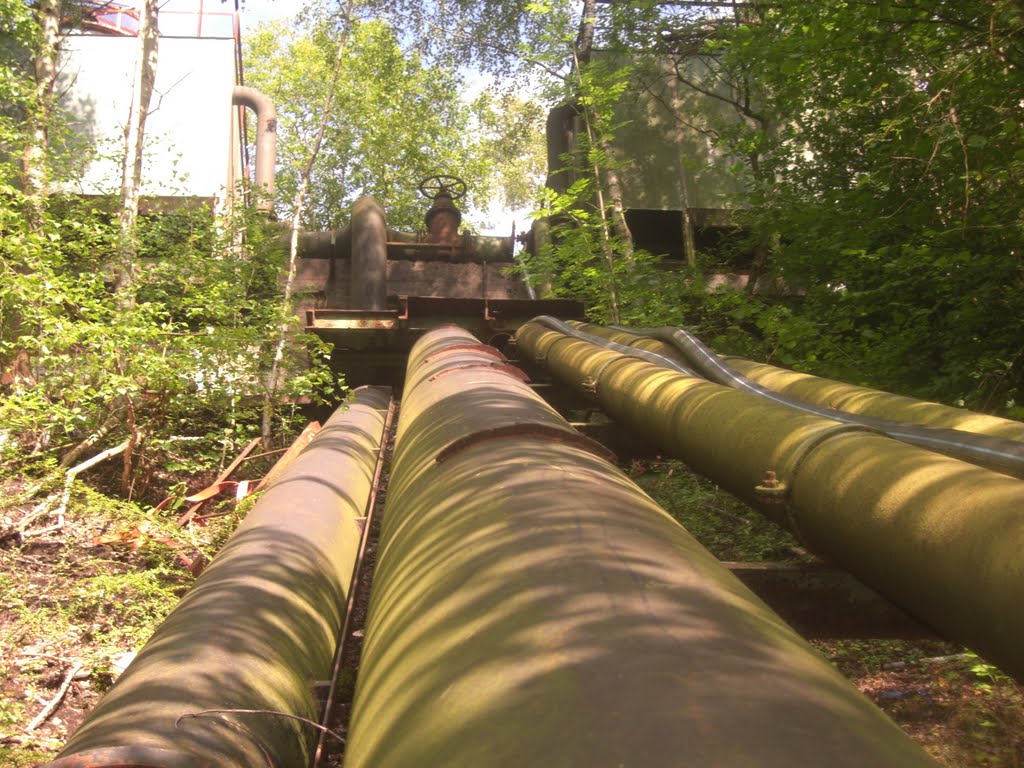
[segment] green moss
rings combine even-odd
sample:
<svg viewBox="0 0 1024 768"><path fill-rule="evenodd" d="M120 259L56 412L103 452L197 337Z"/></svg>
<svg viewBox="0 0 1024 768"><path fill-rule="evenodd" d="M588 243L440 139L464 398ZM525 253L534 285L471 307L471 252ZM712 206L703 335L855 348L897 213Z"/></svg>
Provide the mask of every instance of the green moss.
<svg viewBox="0 0 1024 768"><path fill-rule="evenodd" d="M52 759L55 753L39 751L31 748L9 747L0 746L0 764L10 768L32 768Z"/></svg>

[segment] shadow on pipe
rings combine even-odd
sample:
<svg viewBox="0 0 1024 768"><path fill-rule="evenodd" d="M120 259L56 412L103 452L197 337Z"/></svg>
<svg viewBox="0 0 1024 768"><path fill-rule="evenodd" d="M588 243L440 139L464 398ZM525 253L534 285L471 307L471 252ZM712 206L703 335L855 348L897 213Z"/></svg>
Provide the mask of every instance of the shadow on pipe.
<svg viewBox="0 0 1024 768"><path fill-rule="evenodd" d="M459 344L461 331L428 333L412 352L346 756L348 768L395 768L432 766L644 766L713 765L767 768L802 765L924 767L930 759L659 507L590 446L551 439L552 432L573 430L523 383L500 370L471 364L474 351L463 348L444 355L445 343ZM501 437L479 441L452 455L448 446L483 432Z"/></svg>

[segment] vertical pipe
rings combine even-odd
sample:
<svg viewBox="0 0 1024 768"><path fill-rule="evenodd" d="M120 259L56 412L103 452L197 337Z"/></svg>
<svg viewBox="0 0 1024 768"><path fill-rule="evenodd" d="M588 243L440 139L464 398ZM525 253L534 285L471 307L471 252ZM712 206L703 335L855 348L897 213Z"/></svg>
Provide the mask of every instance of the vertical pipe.
<svg viewBox="0 0 1024 768"><path fill-rule="evenodd" d="M257 205L257 209L269 212L272 208L275 188L277 129L277 115L275 105L268 97L257 90L248 86L236 85L233 89L232 104L244 106L254 110L257 116L255 186L261 190L261 198Z"/></svg>
<svg viewBox="0 0 1024 768"><path fill-rule="evenodd" d="M390 392L384 387L358 389L354 402L339 409L309 445L265 493L186 596L159 627L131 665L80 726L50 768L149 766L155 768L253 766L301 766L307 763L315 732L294 717L316 718L313 682L328 677L360 537L360 520L366 505ZM263 710L263 714L217 713L194 717L198 712L213 710Z"/></svg>
<svg viewBox="0 0 1024 768"><path fill-rule="evenodd" d="M769 768L933 765L929 757L607 460L604 450L581 437L509 369L462 330L447 328L424 335L411 354L345 762L347 768L419 768L439 766L485 766L489 768L694 765Z"/></svg>
<svg viewBox="0 0 1024 768"><path fill-rule="evenodd" d="M387 308L387 233L384 210L380 203L372 197L367 196L359 199L353 206L351 221L351 264L350 309L383 310Z"/></svg>

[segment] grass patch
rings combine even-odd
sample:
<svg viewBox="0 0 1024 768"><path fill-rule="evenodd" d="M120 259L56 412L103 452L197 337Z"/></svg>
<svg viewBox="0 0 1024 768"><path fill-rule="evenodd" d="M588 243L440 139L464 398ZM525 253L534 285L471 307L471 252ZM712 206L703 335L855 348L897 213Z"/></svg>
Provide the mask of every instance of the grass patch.
<svg viewBox="0 0 1024 768"><path fill-rule="evenodd" d="M674 461L634 462L629 471L633 479L719 560L743 562L768 561L798 561L805 558L800 554L802 550L793 536L708 480L688 470L684 464Z"/></svg>

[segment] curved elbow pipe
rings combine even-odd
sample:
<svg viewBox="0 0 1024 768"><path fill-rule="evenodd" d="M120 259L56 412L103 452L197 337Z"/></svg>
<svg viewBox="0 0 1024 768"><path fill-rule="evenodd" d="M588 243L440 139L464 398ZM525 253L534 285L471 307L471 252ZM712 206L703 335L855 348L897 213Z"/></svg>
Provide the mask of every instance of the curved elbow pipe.
<svg viewBox="0 0 1024 768"><path fill-rule="evenodd" d="M263 195L255 207L259 210L271 211L275 187L275 176L277 133L277 112L273 101L263 93L251 87L236 85L233 90L232 104L246 107L253 110L257 117L255 185L263 190Z"/></svg>

